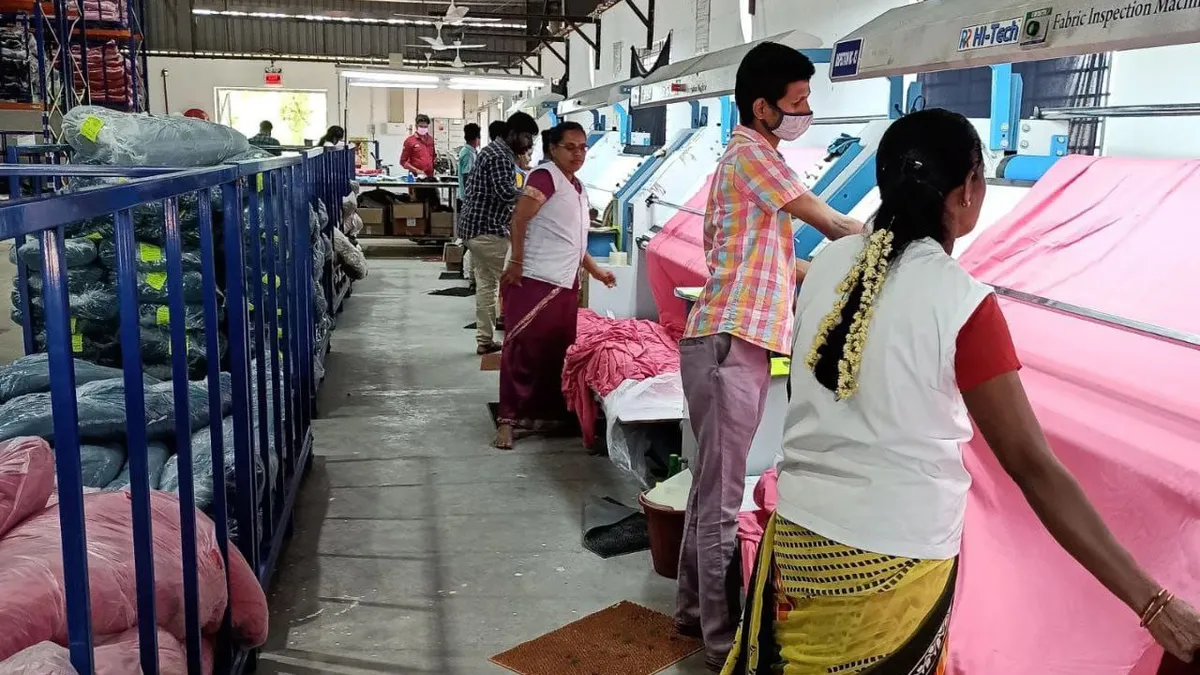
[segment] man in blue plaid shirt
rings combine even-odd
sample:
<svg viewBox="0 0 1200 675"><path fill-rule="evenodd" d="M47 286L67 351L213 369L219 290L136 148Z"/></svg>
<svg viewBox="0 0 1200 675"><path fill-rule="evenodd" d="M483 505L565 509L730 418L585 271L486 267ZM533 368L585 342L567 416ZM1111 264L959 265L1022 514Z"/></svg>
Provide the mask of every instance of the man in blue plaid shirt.
<svg viewBox="0 0 1200 675"><path fill-rule="evenodd" d="M497 293L509 246L509 231L513 208L520 191L517 181L517 157L531 150L539 129L535 121L529 114L517 112L506 121L506 134L490 143L480 151L465 186L465 207L460 216L458 231L471 254L476 281L477 353L481 355L498 352L501 348L494 340L494 328L497 315Z"/></svg>

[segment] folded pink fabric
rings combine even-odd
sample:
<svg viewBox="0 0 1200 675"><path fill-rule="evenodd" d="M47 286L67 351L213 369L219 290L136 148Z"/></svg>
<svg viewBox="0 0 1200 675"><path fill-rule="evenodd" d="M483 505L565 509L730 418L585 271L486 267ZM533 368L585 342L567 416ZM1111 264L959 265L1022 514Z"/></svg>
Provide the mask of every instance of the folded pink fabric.
<svg viewBox="0 0 1200 675"><path fill-rule="evenodd" d="M1119 539L1158 580L1194 604L1200 603L1200 364L1199 351L1004 299L1000 300L1024 365L1021 376L1053 450L1074 474ZM960 260L980 280L1133 319L1200 334L1200 298L1194 278L1195 254L1190 244L1200 188L1200 162L1111 158L1069 157L1059 162L1005 219L983 234ZM957 675L1153 675L1162 656L1131 611L1115 599L1058 546L1046 532L979 436L965 449L965 460L974 480L969 496L956 603L950 630L951 672Z"/></svg>
<svg viewBox="0 0 1200 675"><path fill-rule="evenodd" d="M604 397L626 380L642 380L679 369L678 343L662 326L652 321L627 319L614 320L601 317L591 310L584 309L579 311L576 341L567 351L563 374L563 390L569 409L578 416L586 445L591 445L595 436L596 411L592 391Z"/></svg>

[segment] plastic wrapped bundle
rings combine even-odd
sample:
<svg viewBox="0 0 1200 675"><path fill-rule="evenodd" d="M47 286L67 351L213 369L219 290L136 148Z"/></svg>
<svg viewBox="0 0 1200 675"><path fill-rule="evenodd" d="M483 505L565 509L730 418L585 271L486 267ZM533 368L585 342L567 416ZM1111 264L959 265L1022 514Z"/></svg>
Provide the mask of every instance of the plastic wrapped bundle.
<svg viewBox="0 0 1200 675"><path fill-rule="evenodd" d="M138 272L165 272L167 268L166 252L165 247L149 242L136 242L135 256ZM116 247L114 242L110 240L104 240L99 243L98 250L98 257L102 264L111 269L116 269ZM202 262L200 251L184 249L181 253L181 262L184 270L200 270Z"/></svg>
<svg viewBox="0 0 1200 675"><path fill-rule="evenodd" d="M108 270L100 265L95 264L67 269L67 280L68 290L85 287L108 280ZM42 274L38 271L31 270L26 276L30 292L41 293L43 286ZM14 275L13 280L14 289L18 284L19 278Z"/></svg>
<svg viewBox="0 0 1200 675"><path fill-rule="evenodd" d="M165 444L157 442L150 442L147 447L147 463L149 487L153 489L159 489L163 469L171 453ZM119 474L103 488L108 491L125 490L131 484L130 467L127 460Z"/></svg>
<svg viewBox="0 0 1200 675"><path fill-rule="evenodd" d="M348 277L353 280L360 280L366 277L368 272L366 260L364 254L350 242L349 238L339 230L334 230L334 248L338 258Z"/></svg>
<svg viewBox="0 0 1200 675"><path fill-rule="evenodd" d="M206 510L211 506L214 494L214 465L212 459L212 438L210 426L206 426L195 433L191 441L191 459L195 492L195 503L197 507ZM222 423L222 445L224 477L227 495L232 499L236 490L236 474L233 417L225 417ZM179 454L169 458L162 473L160 488L167 491L177 491L179 482ZM256 451L254 455L254 473L258 494L262 495L267 484L261 454ZM278 472L278 461L275 454L270 453L272 484Z"/></svg>
<svg viewBox="0 0 1200 675"><path fill-rule="evenodd" d="M168 327L142 327L142 357L146 372L165 380L171 378L171 369L173 364L171 356L171 333ZM188 371L190 375L201 376L207 363L207 343L203 331L189 331L185 333ZM227 346L225 336L218 334L218 350L223 359Z"/></svg>
<svg viewBox="0 0 1200 675"><path fill-rule="evenodd" d="M139 324L144 327L169 328L173 317L167 304L143 304L138 306ZM184 309L184 327L187 332L205 331L204 307L202 304L187 304ZM218 307L218 322L223 314L223 308Z"/></svg>
<svg viewBox="0 0 1200 675"><path fill-rule="evenodd" d="M123 113L96 106L79 106L67 111L62 124L63 138L76 152L78 157L105 165L136 166L202 167L220 164L236 156L248 153L251 147L246 137L230 127L192 118L177 116L151 116Z"/></svg>
<svg viewBox="0 0 1200 675"><path fill-rule="evenodd" d="M165 213L162 202L152 202L136 205L130 210L135 240L163 247L166 242ZM197 193L187 193L177 198L177 211L182 245L185 250L198 249L200 244L198 199ZM114 239L115 224L113 216L103 216L73 223L65 228L69 237L95 241L98 246ZM87 178L74 180L64 192L75 192L120 184L121 180L113 178ZM219 245L220 191L213 189L208 192L213 218L214 245ZM115 269L115 256L108 266Z"/></svg>
<svg viewBox="0 0 1200 675"><path fill-rule="evenodd" d="M29 393L47 392L50 388L49 357L45 352L21 357L0 367L0 404ZM94 381L123 377L119 369L100 366L78 359L74 359L74 373L76 385L79 386ZM155 384L158 380L148 377L144 377L145 384Z"/></svg>
<svg viewBox="0 0 1200 675"><path fill-rule="evenodd" d="M63 259L67 268L83 267L95 261L97 257L97 248L95 242L86 238L74 237L64 238ZM11 248L9 255L10 262L16 264L18 257L30 269L39 271L42 267L41 239L30 237L18 248Z"/></svg>
<svg viewBox="0 0 1200 675"><path fill-rule="evenodd" d="M114 322L118 316L119 308L115 288L108 282L100 281L81 284L77 287L69 289L68 298L71 318L82 319L98 322ZM39 323L44 317L44 302L40 293L34 293L31 288L29 299L33 317ZM12 305L16 312L16 317L21 317L19 288L14 287L10 294ZM21 318L14 318L14 321L21 322Z"/></svg>
<svg viewBox="0 0 1200 675"><path fill-rule="evenodd" d="M85 487L96 488L106 488L119 474L126 461L126 454L124 446L118 443L109 443L102 445L84 444L80 446L80 457L83 483Z"/></svg>
<svg viewBox="0 0 1200 675"><path fill-rule="evenodd" d="M90 382L76 388L76 399L78 414L78 428L81 438L97 441L126 441L125 391L123 379L109 379ZM24 436L37 436L53 443L54 435L53 417L54 411L50 392L29 394L11 399L0 407L0 440ZM172 382L162 382L144 387L145 410L148 438L165 440L174 434L174 398ZM190 428L194 430L207 423L209 418L207 382L201 381L188 383ZM220 379L222 415L228 412L231 401L232 386L228 375L223 373Z"/></svg>
<svg viewBox="0 0 1200 675"><path fill-rule="evenodd" d="M169 286L166 272L139 272L137 276L139 298L143 303L152 304L167 304L169 300ZM185 271L182 279L184 302L190 304L202 304L204 291L203 280L201 273L197 271Z"/></svg>
<svg viewBox="0 0 1200 675"><path fill-rule="evenodd" d="M119 340L118 330L115 325L106 327L102 324L81 320L72 319L72 331L70 337L70 347L74 359L82 359L98 365L115 367L121 364L121 346ZM47 334L43 329L34 334L34 346L40 352L45 352L47 348ZM14 310L14 314L20 313Z"/></svg>

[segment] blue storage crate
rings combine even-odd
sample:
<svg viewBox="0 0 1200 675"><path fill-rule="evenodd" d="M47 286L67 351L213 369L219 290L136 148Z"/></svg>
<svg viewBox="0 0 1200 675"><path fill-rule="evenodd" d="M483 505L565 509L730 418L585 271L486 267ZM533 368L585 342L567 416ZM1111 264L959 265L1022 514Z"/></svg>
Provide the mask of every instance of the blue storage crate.
<svg viewBox="0 0 1200 675"><path fill-rule="evenodd" d="M331 216L325 232L330 237L354 170L353 148L318 148L301 154L202 169L79 166L61 163L66 155L61 145L9 151L0 173L17 199L0 203L0 236L18 246L32 236L40 247L40 318L50 371L55 453L70 656L77 671L92 672L93 657L79 426L75 387L71 313L64 250L67 228L87 219L112 217L117 303L119 307L119 349L123 370L141 666L144 673L158 673L147 430L134 222L136 209L161 208L165 229L165 287L170 317L186 316L180 201L195 203L200 254L204 371L210 412L222 409L221 373L232 383L233 485L227 485L222 414L209 414L213 467L211 516L226 564L231 524L236 530L235 544L265 586L274 572L289 526L296 495L313 451L311 425L317 383L314 378L315 322L310 206L320 201ZM186 649L190 672L199 672L202 646L195 541L196 517L189 406L189 339L182 321L168 322L178 475L182 543ZM229 613L214 652L218 672L241 672L253 656L229 641ZM18 300L27 353L37 347L25 258L18 256ZM73 180L115 177L119 183L72 192L53 192ZM333 297L331 262L325 264L320 292ZM256 459L269 484L260 493ZM228 350L222 355L218 338L224 325ZM214 242L224 243L220 258Z"/></svg>

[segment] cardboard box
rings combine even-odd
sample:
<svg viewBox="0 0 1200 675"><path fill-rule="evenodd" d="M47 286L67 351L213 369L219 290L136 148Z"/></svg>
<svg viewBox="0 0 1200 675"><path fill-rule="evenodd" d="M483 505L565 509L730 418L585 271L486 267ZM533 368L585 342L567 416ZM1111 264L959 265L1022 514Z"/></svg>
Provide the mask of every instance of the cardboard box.
<svg viewBox="0 0 1200 675"><path fill-rule="evenodd" d="M392 215L395 220L408 219L422 219L426 217L426 206L424 202L409 203L407 202L397 202L392 207Z"/></svg>
<svg viewBox="0 0 1200 675"><path fill-rule="evenodd" d="M385 226L381 223L376 224L365 224L362 233L365 236L382 236L386 235Z"/></svg>
<svg viewBox="0 0 1200 675"><path fill-rule="evenodd" d="M463 267L463 262L464 248L461 244L446 243L443 249L443 258L447 271L462 271Z"/></svg>
<svg viewBox="0 0 1200 675"><path fill-rule="evenodd" d="M436 212L430 215L430 232L431 236L444 237L454 237L454 214L449 212Z"/></svg>
<svg viewBox="0 0 1200 675"><path fill-rule="evenodd" d="M377 224L382 234L382 226L385 221L385 210L380 207L359 207L358 212L365 226L369 227Z"/></svg>

